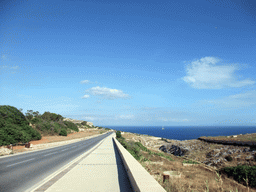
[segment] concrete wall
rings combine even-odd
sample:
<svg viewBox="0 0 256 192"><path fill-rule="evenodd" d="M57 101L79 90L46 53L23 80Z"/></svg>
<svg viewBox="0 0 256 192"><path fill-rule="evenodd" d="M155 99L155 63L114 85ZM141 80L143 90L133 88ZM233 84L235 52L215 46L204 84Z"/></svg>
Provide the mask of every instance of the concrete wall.
<svg viewBox="0 0 256 192"><path fill-rule="evenodd" d="M115 139L115 135L113 135L113 139L118 149L120 155L123 161L125 167L132 186L135 192L166 192L166 190L149 174L141 165L125 148Z"/></svg>

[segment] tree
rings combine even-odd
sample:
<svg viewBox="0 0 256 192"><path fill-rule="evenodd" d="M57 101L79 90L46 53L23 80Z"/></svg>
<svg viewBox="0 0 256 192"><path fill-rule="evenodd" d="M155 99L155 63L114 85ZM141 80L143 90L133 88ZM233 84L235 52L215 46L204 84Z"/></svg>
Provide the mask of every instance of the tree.
<svg viewBox="0 0 256 192"><path fill-rule="evenodd" d="M123 137L121 136L121 132L119 131L116 132L116 137L119 138Z"/></svg>

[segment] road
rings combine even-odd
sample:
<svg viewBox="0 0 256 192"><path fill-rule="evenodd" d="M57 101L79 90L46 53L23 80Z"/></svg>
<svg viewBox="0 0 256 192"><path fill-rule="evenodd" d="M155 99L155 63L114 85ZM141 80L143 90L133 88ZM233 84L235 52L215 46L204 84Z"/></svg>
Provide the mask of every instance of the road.
<svg viewBox="0 0 256 192"><path fill-rule="evenodd" d="M24 191L30 188L50 175L71 161L90 149L97 144L103 139L113 133L108 131L108 133L89 139L66 145L40 151L31 152L26 154L22 154L3 158L0 159L0 192L9 192L16 191L14 192Z"/></svg>

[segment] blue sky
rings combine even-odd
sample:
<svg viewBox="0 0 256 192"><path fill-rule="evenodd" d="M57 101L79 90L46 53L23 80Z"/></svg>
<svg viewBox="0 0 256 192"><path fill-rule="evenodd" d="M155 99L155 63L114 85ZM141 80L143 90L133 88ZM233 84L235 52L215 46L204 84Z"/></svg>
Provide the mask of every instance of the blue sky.
<svg viewBox="0 0 256 192"><path fill-rule="evenodd" d="M39 111L42 115L46 110L67 117L82 120L90 121L99 126L116 125L149 125L156 126L255 125L256 86L256 25L256 2L252 0L240 1L231 0L219 1L212 0L150 1L75 1L30 0L26 1L16 0L1 1L0 22L1 28L0 33L1 49L0 72L0 105L10 105L18 108L22 108L24 113L28 110Z"/></svg>

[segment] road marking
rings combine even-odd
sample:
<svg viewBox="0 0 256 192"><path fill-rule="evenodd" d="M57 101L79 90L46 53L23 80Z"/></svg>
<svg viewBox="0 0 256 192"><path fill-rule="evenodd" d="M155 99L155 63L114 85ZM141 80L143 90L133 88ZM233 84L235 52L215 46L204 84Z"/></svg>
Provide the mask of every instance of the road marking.
<svg viewBox="0 0 256 192"><path fill-rule="evenodd" d="M69 150L67 149L63 149L65 150L60 150L62 151Z"/></svg>
<svg viewBox="0 0 256 192"><path fill-rule="evenodd" d="M52 152L54 153L50 153L46 155L43 156L46 156L57 153L59 152Z"/></svg>
<svg viewBox="0 0 256 192"><path fill-rule="evenodd" d="M6 166L7 167L8 167L18 164L29 161L36 159L34 158L27 160L13 164Z"/></svg>

